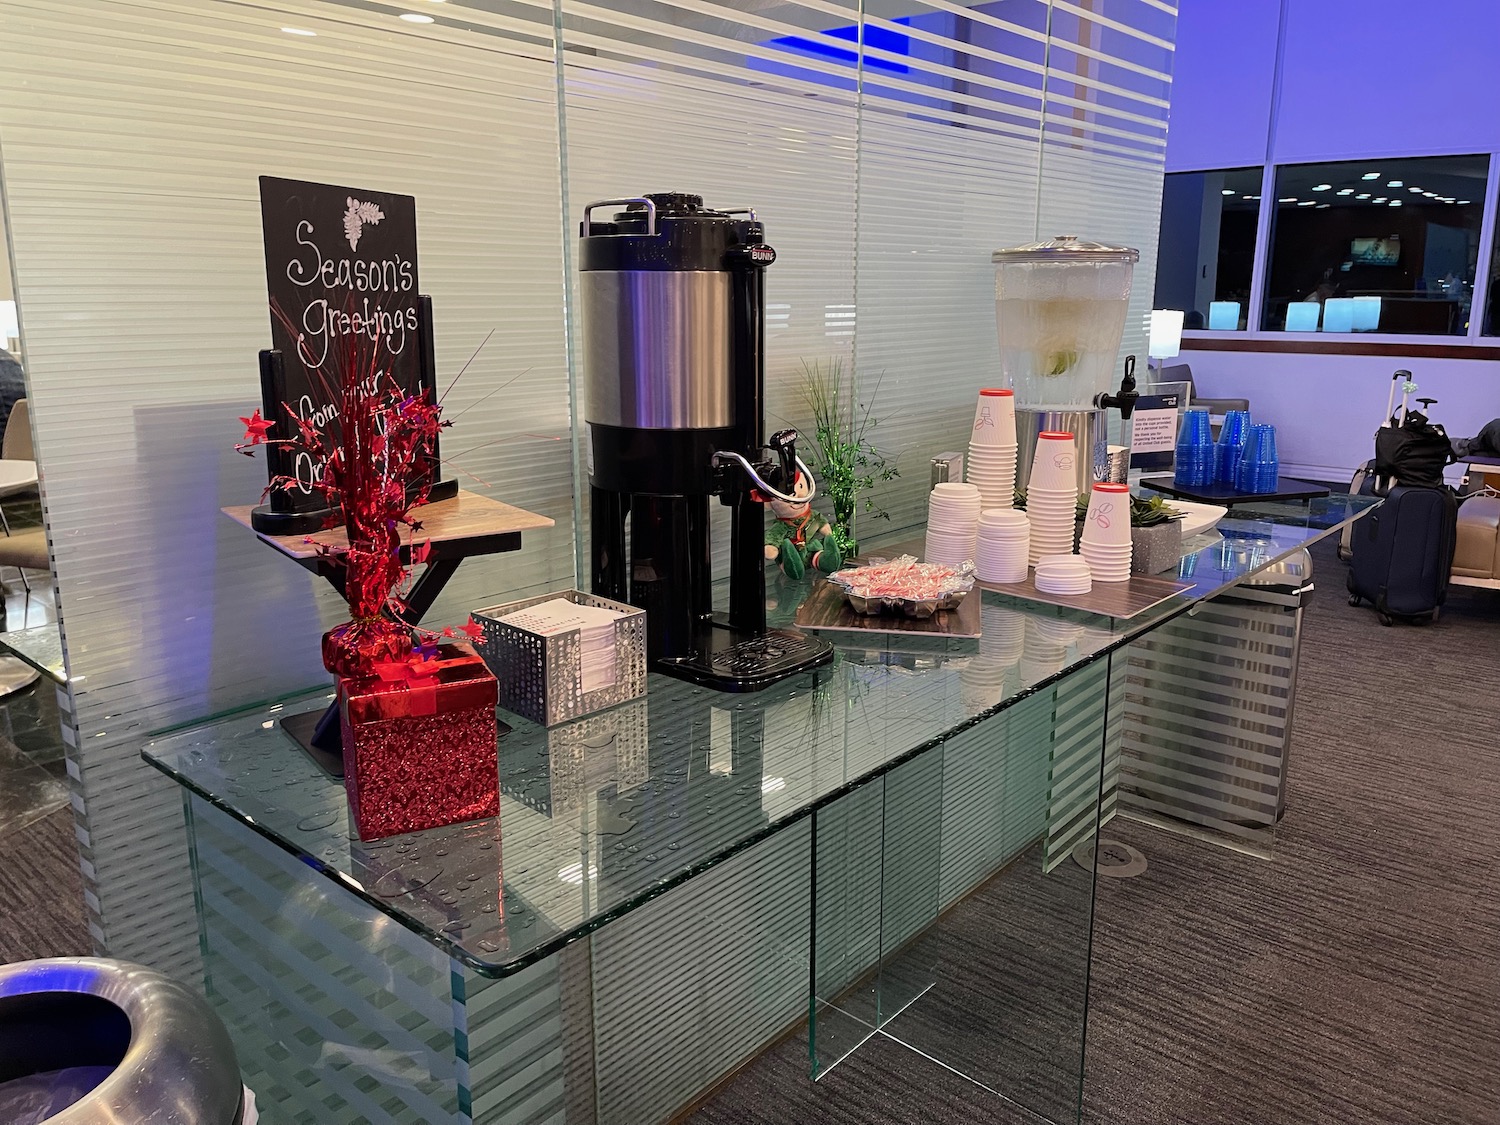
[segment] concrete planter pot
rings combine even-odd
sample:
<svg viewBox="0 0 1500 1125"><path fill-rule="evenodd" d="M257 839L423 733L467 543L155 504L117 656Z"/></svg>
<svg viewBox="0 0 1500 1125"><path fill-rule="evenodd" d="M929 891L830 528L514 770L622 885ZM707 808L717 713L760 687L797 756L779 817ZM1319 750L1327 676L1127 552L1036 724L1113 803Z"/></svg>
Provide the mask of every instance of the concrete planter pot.
<svg viewBox="0 0 1500 1125"><path fill-rule="evenodd" d="M1153 575L1169 570L1175 570L1180 560L1182 544L1181 521L1171 520L1145 527L1132 527L1132 574Z"/></svg>

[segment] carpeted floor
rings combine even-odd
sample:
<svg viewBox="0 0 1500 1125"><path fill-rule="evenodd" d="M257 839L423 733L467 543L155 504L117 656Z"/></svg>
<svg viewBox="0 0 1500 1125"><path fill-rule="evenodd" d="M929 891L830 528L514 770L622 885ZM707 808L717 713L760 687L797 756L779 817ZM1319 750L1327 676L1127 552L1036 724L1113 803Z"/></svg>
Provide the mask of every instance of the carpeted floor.
<svg viewBox="0 0 1500 1125"><path fill-rule="evenodd" d="M87 955L92 951L84 913L83 890L72 811L66 805L21 827L0 835L0 964L48 956Z"/></svg>
<svg viewBox="0 0 1500 1125"><path fill-rule="evenodd" d="M1343 568L1327 543L1317 550L1319 588L1307 612L1291 764L1292 804L1269 863L1135 824L1116 823L1109 833L1146 851L1151 867L1140 878L1099 881L1083 1119L1093 1125L1380 1123L1408 1125L1500 1125L1500 687L1500 594L1455 588L1439 625L1383 628L1371 610L1346 606ZM1036 1120L916 1053L889 1041L875 1040L817 1085L806 1081L806 1039L795 1035L748 1067L692 1117L693 1125L754 1125L811 1120L845 1123L1030 1123ZM1007 974L1033 978L1048 960L1070 965L1076 951L1032 951L1004 935L1025 932L1023 906L1045 902L1047 881L1007 874L943 921L936 940L977 953L948 972L952 982L983 975L995 951L1007 949ZM947 1012L943 1058L965 1053L976 1068L1010 1069L999 1048L986 1060L984 1012L960 1024ZM1074 1015L1065 988L1050 1011L1038 1007L1031 1029L1044 1039L1068 1028ZM1058 1064L1038 1103L1056 1120L1067 1120ZM892 1025L922 1020L927 997ZM932 1030L907 1039L935 1042ZM1028 1075L1047 1073L1026 1059Z"/></svg>

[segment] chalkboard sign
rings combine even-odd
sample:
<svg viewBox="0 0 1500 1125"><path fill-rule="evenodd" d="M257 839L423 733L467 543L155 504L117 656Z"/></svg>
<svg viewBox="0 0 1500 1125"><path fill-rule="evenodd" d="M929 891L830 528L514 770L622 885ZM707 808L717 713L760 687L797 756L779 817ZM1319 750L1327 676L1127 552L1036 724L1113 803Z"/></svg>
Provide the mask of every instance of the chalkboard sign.
<svg viewBox="0 0 1500 1125"><path fill-rule="evenodd" d="M314 422L334 442L339 434L337 387L330 387L340 371L339 359L351 336L363 337L363 355L375 350L377 368L412 394L431 384L432 372L424 370L424 355L431 356L431 323L419 295L415 198L407 195L267 177L259 178L273 348L262 356L263 416L276 422L269 435L274 439L292 436L298 431L288 409ZM310 458L273 444L267 449L269 474L296 479L297 485L271 498L277 513L311 512L326 506L312 485L323 469Z"/></svg>

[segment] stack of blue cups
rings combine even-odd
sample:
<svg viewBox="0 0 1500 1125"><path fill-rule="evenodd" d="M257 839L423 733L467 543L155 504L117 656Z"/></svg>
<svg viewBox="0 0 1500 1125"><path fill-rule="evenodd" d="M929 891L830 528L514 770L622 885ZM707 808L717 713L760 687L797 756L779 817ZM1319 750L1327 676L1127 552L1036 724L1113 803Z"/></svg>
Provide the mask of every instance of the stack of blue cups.
<svg viewBox="0 0 1500 1125"><path fill-rule="evenodd" d="M1236 476L1235 485L1240 491L1255 494L1265 494L1276 491L1279 472L1279 460L1277 455L1275 427L1267 424L1257 424L1250 427L1249 437Z"/></svg>
<svg viewBox="0 0 1500 1125"><path fill-rule="evenodd" d="M1244 410L1231 410L1226 413L1215 449L1215 484L1235 487L1238 469L1248 438L1251 424L1249 411Z"/></svg>
<svg viewBox="0 0 1500 1125"><path fill-rule="evenodd" d="M1179 488L1201 488L1211 485L1214 480L1216 464L1215 449L1212 438L1208 410L1196 409L1185 411L1176 446L1174 482Z"/></svg>

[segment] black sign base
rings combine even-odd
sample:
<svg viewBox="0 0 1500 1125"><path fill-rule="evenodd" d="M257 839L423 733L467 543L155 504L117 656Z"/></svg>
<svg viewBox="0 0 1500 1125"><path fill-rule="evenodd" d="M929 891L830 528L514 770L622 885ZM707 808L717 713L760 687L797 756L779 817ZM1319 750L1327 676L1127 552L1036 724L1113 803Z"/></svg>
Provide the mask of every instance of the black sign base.
<svg viewBox="0 0 1500 1125"><path fill-rule="evenodd" d="M333 513L331 509L308 511L276 512L269 503L252 508L251 527L256 533L272 535L301 535L310 534L324 529Z"/></svg>
<svg viewBox="0 0 1500 1125"><path fill-rule="evenodd" d="M436 481L429 489L427 500L430 503L451 499L457 496L459 489L459 485L456 479Z"/></svg>
<svg viewBox="0 0 1500 1125"><path fill-rule="evenodd" d="M286 717L280 721L280 726L324 773L335 780L342 780L344 776L339 710L336 703L324 712L310 711Z"/></svg>

